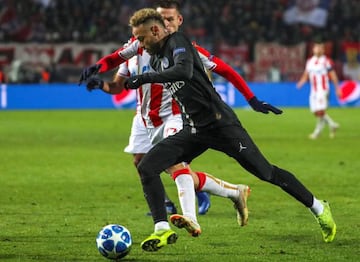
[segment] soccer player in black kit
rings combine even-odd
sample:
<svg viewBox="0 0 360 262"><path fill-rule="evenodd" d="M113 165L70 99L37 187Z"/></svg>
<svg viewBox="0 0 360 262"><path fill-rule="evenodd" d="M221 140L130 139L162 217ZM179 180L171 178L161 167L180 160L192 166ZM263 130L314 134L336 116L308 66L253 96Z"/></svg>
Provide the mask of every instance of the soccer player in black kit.
<svg viewBox="0 0 360 262"><path fill-rule="evenodd" d="M164 188L159 175L162 171L176 163L185 162L190 162L209 148L223 152L234 159L246 170L260 179L275 185L279 187L300 202L312 212L320 225L324 242L332 242L336 233L336 225L332 217L328 202L318 199L291 173L272 164L267 161L244 128L234 112L220 97L209 80L204 70L198 53L184 34L179 32L168 34L161 16L156 10L145 8L134 13L130 20L133 34L152 57L151 66L156 71L130 77L126 82L127 89L135 89L145 83L163 83L169 90L180 106L184 122L184 128L180 132L161 141L143 158L138 167L144 194L152 214L156 230L140 244L145 251L156 251L165 245L175 243L177 238L176 233L170 229L164 204ZM281 114L282 110L260 101L254 96L248 102L254 110L265 113L272 112L276 114Z"/></svg>

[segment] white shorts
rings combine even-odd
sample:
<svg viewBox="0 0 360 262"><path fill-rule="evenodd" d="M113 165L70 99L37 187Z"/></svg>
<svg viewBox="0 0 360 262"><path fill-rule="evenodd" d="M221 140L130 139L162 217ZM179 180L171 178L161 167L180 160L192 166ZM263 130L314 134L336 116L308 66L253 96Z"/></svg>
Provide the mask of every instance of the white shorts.
<svg viewBox="0 0 360 262"><path fill-rule="evenodd" d="M152 148L150 140L148 136L147 130L140 115L136 114L133 119L132 123L131 132L129 139L129 145L125 147L124 152L134 154L145 154Z"/></svg>
<svg viewBox="0 0 360 262"><path fill-rule="evenodd" d="M183 128L183 124L182 119L180 114L174 115L167 118L163 124L155 128L146 128L144 124L140 115L136 114L133 119L130 137L129 140L129 144L124 150L125 152L133 154L138 154L142 153L145 154L156 144L165 138L178 132Z"/></svg>
<svg viewBox="0 0 360 262"><path fill-rule="evenodd" d="M322 92L312 92L310 95L309 99L310 111L313 112L322 111L327 109L328 107L328 92L324 92L326 91Z"/></svg>

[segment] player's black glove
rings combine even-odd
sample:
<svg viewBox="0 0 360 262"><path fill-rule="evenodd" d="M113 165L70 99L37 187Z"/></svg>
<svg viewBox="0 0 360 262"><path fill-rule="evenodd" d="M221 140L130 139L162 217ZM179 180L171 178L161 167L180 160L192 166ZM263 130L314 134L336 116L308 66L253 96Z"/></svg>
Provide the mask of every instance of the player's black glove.
<svg viewBox="0 0 360 262"><path fill-rule="evenodd" d="M95 89L100 89L102 90L104 85L104 81L98 77L97 76L93 76L93 77L88 78L86 82L86 86L88 91L90 92Z"/></svg>
<svg viewBox="0 0 360 262"><path fill-rule="evenodd" d="M136 89L140 87L142 85L146 83L150 83L150 77L148 73L145 73L141 75L132 76L125 80L124 85L126 90L131 89Z"/></svg>
<svg viewBox="0 0 360 262"><path fill-rule="evenodd" d="M100 64L96 64L92 65L83 69L81 74L80 77L79 82L79 86L83 81L87 81L88 78L93 75L97 74L101 66Z"/></svg>
<svg viewBox="0 0 360 262"><path fill-rule="evenodd" d="M256 97L255 95L254 97L249 100L248 102L253 109L258 112L261 112L267 114L268 114L270 110L272 112L275 114L280 114L283 112L282 110L275 107L263 101L259 101Z"/></svg>

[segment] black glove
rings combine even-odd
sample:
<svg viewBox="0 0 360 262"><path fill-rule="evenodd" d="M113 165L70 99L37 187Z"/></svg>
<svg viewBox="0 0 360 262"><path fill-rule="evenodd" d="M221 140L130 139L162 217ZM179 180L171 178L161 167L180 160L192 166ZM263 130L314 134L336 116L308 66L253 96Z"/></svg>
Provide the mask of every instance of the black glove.
<svg viewBox="0 0 360 262"><path fill-rule="evenodd" d="M104 81L98 77L96 76L92 77L90 77L86 82L86 86L88 91L90 92L95 89L101 89L101 90L103 89Z"/></svg>
<svg viewBox="0 0 360 262"><path fill-rule="evenodd" d="M267 114L268 114L270 110L272 112L275 114L282 114L283 111L282 110L275 107L263 101L259 101L256 97L255 95L254 97L249 100L248 102L253 109L258 112L261 112Z"/></svg>
<svg viewBox="0 0 360 262"><path fill-rule="evenodd" d="M124 85L125 89L136 89L138 88L142 85L146 83L150 83L150 77L148 73L145 73L141 75L132 76L125 80Z"/></svg>
<svg viewBox="0 0 360 262"><path fill-rule="evenodd" d="M79 82L79 86L83 81L87 81L88 78L93 75L97 74L101 66L100 64L96 64L92 65L83 69L81 74L80 77Z"/></svg>

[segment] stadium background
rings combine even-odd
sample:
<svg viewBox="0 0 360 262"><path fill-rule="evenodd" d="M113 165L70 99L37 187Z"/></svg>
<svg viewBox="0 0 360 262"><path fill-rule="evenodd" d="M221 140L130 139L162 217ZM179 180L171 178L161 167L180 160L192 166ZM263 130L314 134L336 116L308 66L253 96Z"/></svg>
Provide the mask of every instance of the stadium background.
<svg viewBox="0 0 360 262"><path fill-rule="evenodd" d="M192 39L233 66L248 82L250 86L259 97L280 106L307 106L308 86L300 91L295 89L295 82L304 70L306 58L310 56L313 42L320 38L326 41L326 53L335 61L335 68L342 83L348 85L348 80L353 80L349 100L338 101L332 91L329 102L333 107L345 104L358 105L360 93L359 81L360 69L360 0L310 0L296 1L286 0L196 1L182 0L182 12L185 21L182 29ZM82 68L95 62L102 56L115 50L128 40L131 33L127 24L130 16L136 9L152 6L156 0L107 0L103 1L91 0L24 0L18 1L0 0L0 69L2 76L1 81L1 109L73 108L97 108L134 107L135 103L133 93L110 97L100 92L86 93L85 88L77 88L77 81ZM221 78L214 75L215 86L224 99L234 107L245 106L246 102L236 90ZM357 78L346 73L350 67L354 73L358 71ZM110 72L103 76L109 80L114 72Z"/></svg>

